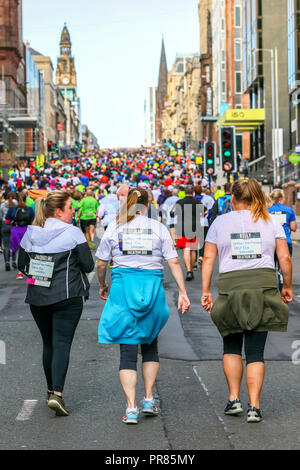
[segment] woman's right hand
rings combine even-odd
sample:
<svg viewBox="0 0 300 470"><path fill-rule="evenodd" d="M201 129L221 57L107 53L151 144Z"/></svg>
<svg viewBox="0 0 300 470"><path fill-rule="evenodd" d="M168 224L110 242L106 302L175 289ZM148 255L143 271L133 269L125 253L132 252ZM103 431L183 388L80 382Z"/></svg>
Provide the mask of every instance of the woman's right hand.
<svg viewBox="0 0 300 470"><path fill-rule="evenodd" d="M284 288L283 286L281 293L281 295L283 302L287 304L293 301L293 292L292 288Z"/></svg>
<svg viewBox="0 0 300 470"><path fill-rule="evenodd" d="M211 293L205 293L207 294L203 294L201 298L201 303L204 309L210 314L213 306L213 297Z"/></svg>
<svg viewBox="0 0 300 470"><path fill-rule="evenodd" d="M190 306L190 302L189 298L188 298L186 293L184 294L180 294L179 292L178 305L178 310L182 309L182 315L184 315L189 310Z"/></svg>

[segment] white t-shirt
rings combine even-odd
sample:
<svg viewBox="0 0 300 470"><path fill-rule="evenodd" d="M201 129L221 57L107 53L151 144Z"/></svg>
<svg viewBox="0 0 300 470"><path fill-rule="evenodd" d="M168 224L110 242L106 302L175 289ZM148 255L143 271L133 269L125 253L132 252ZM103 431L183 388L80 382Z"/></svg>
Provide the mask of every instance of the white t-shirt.
<svg viewBox="0 0 300 470"><path fill-rule="evenodd" d="M204 194L201 201L204 205L208 211L211 210L214 205L215 201L214 200L211 196ZM208 214L207 214L204 219L204 226L207 227L209 226L208 218Z"/></svg>
<svg viewBox="0 0 300 470"><path fill-rule="evenodd" d="M116 221L112 222L108 227L104 234L99 247L96 253L96 257L104 261L108 261L112 259L114 267L129 268L136 268L152 270L163 270L162 260L167 260L178 257L177 253L173 245L172 239L167 229L164 225L157 221L141 215L137 215L134 220L127 224L117 226ZM148 254L139 254L147 250ZM138 254L131 254L135 249Z"/></svg>
<svg viewBox="0 0 300 470"><path fill-rule="evenodd" d="M260 219L254 224L250 210L243 210L241 211L235 211L218 217L211 226L206 237L206 241L217 245L219 257L219 273L225 273L240 270L267 268L275 269L274 257L276 245L276 238L286 239L283 228L277 220L272 219L267 223Z"/></svg>

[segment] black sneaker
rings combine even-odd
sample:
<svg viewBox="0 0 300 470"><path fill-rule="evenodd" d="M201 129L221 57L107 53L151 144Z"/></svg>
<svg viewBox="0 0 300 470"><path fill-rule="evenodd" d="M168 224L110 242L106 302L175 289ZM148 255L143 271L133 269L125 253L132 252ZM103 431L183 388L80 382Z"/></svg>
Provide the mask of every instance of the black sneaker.
<svg viewBox="0 0 300 470"><path fill-rule="evenodd" d="M6 263L5 271L6 270L7 271L11 271L11 268L9 263Z"/></svg>
<svg viewBox="0 0 300 470"><path fill-rule="evenodd" d="M69 416L69 413L65 406L65 404L63 398L57 395L53 394L51 394L49 398L48 405L49 408L56 412L56 416Z"/></svg>
<svg viewBox="0 0 300 470"><path fill-rule="evenodd" d="M15 269L17 269L17 265L16 262L13 262L12 264L12 268Z"/></svg>
<svg viewBox="0 0 300 470"><path fill-rule="evenodd" d="M260 422L263 418L262 417L261 410L251 406L248 407L247 418L247 422L250 423L256 423Z"/></svg>
<svg viewBox="0 0 300 470"><path fill-rule="evenodd" d="M224 413L227 415L237 415L243 413L243 409L241 404L240 399L237 399L233 401L228 401L228 402L225 408Z"/></svg>
<svg viewBox="0 0 300 470"><path fill-rule="evenodd" d="M193 272L187 272L186 281L192 281L194 280L194 276Z"/></svg>

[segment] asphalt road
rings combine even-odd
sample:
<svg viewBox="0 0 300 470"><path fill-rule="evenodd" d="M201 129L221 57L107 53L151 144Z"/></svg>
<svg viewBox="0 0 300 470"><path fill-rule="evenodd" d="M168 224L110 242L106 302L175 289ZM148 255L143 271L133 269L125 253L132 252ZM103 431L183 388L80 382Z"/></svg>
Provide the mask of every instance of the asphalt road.
<svg viewBox="0 0 300 470"><path fill-rule="evenodd" d="M117 345L107 346L97 344L97 328L103 305L99 298L96 275L91 275L91 296L85 307L74 341L64 395L71 413L68 418L57 418L47 407L45 401L46 386L41 365L41 338L24 300L26 287L25 281L16 281L16 272L5 273L2 258L0 268L0 449L21 449L152 450L300 449L300 308L300 246L295 246L294 269L295 302L290 306L291 315L288 333L273 333L269 335L266 352L266 376L262 396L263 422L257 425L249 425L246 421L246 413L237 418L224 416L223 410L227 400L227 389L222 369L222 341L210 318L200 306L200 271L195 273L195 281L186 285L192 303L190 311L184 318L178 312L176 306L176 286L167 267L165 278L166 294L171 312L170 320L160 336L159 344L161 367L156 388L156 394L162 409L161 416L154 418L142 418L138 426L126 426L120 420L125 410L125 402L118 376L119 351ZM246 410L248 401L246 387L244 382L240 398ZM142 381L140 377L138 388L138 401L143 399ZM214 281L214 291L217 277L215 272Z"/></svg>

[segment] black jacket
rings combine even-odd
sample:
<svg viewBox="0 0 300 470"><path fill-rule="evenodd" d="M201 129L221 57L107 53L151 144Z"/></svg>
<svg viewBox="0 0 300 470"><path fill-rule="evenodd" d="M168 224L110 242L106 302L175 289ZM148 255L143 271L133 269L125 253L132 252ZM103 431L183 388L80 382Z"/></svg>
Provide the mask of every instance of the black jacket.
<svg viewBox="0 0 300 470"><path fill-rule="evenodd" d="M80 229L53 218L47 220L44 228L30 226L22 240L19 252L18 269L28 277L28 285L27 294L25 302L37 306L51 305L75 297L85 297L87 300L89 293L89 283L86 274L93 271L94 267L94 261L89 247ZM40 263L49 263L53 266L53 273L51 278L40 277L31 275L30 264L31 260ZM43 284L44 282L48 283L50 287L46 287L36 284Z"/></svg>

